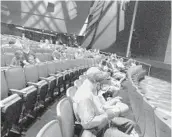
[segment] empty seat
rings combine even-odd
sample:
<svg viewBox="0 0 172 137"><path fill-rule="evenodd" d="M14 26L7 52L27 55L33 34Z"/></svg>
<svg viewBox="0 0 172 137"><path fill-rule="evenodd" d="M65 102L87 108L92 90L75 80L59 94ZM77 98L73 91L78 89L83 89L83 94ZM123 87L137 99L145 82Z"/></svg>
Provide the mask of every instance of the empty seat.
<svg viewBox="0 0 172 137"><path fill-rule="evenodd" d="M45 59L43 54L41 53L36 53L36 57L42 62L45 62Z"/></svg>
<svg viewBox="0 0 172 137"><path fill-rule="evenodd" d="M43 53L45 61L51 61L52 59L52 57L50 53Z"/></svg>
<svg viewBox="0 0 172 137"><path fill-rule="evenodd" d="M48 85L47 81L43 80L40 80L39 82L39 77L38 70L36 65L26 65L25 67L24 65L24 70L27 84L30 85L34 85L38 90L38 94L37 92L38 98L38 104L39 102L38 108L41 103L41 105L45 105L45 101L48 89Z"/></svg>
<svg viewBox="0 0 172 137"><path fill-rule="evenodd" d="M5 62L6 66L9 66L14 56L14 53L6 53L4 54Z"/></svg>
<svg viewBox="0 0 172 137"><path fill-rule="evenodd" d="M22 99L18 94L14 94L12 95L11 95L0 101L1 115L1 135L3 136L8 135L9 131L15 126L15 127L19 126L19 121L20 115L22 111L23 100ZM17 132L19 133L22 131L18 130ZM15 130L16 131L16 127Z"/></svg>
<svg viewBox="0 0 172 137"><path fill-rule="evenodd" d="M61 128L58 120L53 120L51 121L44 126L39 132L36 137L63 137L61 132Z"/></svg>
<svg viewBox="0 0 172 137"><path fill-rule="evenodd" d="M48 73L48 67L47 63L41 63L37 65L38 69L39 79L42 80L46 80L48 82L48 86L49 90L48 88L48 94L47 92L48 98L49 96L51 100L52 99L54 98L54 90L56 86L56 78L54 76L50 76Z"/></svg>
<svg viewBox="0 0 172 137"><path fill-rule="evenodd" d="M19 94L23 99L25 101L24 103L23 116L24 118L22 119L29 117L27 116L31 116L31 114L33 111L34 110L37 99L37 88L33 87L35 86L30 86L26 87L26 81L24 71L22 67L12 67L14 68L10 68L5 71L6 81L7 79L8 87L9 89L11 94L15 93Z"/></svg>

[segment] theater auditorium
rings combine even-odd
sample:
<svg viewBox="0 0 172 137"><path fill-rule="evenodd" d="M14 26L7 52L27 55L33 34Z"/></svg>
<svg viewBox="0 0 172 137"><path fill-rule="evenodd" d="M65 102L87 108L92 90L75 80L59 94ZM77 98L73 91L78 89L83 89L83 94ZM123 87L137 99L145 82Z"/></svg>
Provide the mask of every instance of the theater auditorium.
<svg viewBox="0 0 172 137"><path fill-rule="evenodd" d="M171 137L171 71L171 1L107 0L109 1L97 0L84 1L66 0L28 0L8 1L5 0L1 2L1 95L0 105L1 111L1 132L0 136L5 137Z"/></svg>

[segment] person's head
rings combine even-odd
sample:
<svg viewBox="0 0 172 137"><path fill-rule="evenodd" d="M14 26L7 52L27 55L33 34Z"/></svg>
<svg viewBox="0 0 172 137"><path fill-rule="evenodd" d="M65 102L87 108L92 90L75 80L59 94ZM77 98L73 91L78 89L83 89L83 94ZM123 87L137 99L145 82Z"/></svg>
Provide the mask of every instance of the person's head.
<svg viewBox="0 0 172 137"><path fill-rule="evenodd" d="M102 60L99 65L100 68L104 68L106 66L107 62L104 60Z"/></svg>
<svg viewBox="0 0 172 137"><path fill-rule="evenodd" d="M23 55L22 51L21 50L17 50L15 53L16 60L17 59L22 59Z"/></svg>
<svg viewBox="0 0 172 137"><path fill-rule="evenodd" d="M11 46L15 44L16 42L16 40L15 39L11 39L9 42L10 47Z"/></svg>
<svg viewBox="0 0 172 137"><path fill-rule="evenodd" d="M99 90L101 89L101 85L106 78L107 80L108 74L107 73L99 72L95 73L91 73L87 75L87 79L93 84L93 90L92 90L94 94L96 94L97 95Z"/></svg>

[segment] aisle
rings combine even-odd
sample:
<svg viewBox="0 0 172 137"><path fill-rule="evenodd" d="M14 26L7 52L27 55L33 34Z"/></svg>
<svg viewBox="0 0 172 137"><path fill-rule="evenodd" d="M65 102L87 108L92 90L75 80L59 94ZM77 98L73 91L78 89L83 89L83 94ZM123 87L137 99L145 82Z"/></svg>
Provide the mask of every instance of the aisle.
<svg viewBox="0 0 172 137"><path fill-rule="evenodd" d="M40 118L40 119L37 120L27 131L25 135L25 137L36 137L37 134L42 127L46 124L52 120L55 120L57 118L56 111L56 107L60 99L64 98L62 96L61 98L56 100L52 105L47 108L45 112Z"/></svg>

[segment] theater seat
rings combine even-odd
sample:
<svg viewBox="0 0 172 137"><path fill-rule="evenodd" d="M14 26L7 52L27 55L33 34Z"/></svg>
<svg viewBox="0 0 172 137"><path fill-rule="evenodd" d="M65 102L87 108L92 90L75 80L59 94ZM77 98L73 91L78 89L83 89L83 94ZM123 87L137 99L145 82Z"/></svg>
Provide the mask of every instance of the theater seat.
<svg viewBox="0 0 172 137"><path fill-rule="evenodd" d="M1 67L3 67L7 64L5 64L5 59L4 55L1 55Z"/></svg>
<svg viewBox="0 0 172 137"><path fill-rule="evenodd" d="M41 53L36 53L36 57L42 62L45 62L45 59L43 54Z"/></svg>
<svg viewBox="0 0 172 137"><path fill-rule="evenodd" d="M61 132L61 128L58 120L53 120L51 121L44 126L39 132L36 137L63 137Z"/></svg>
<svg viewBox="0 0 172 137"><path fill-rule="evenodd" d="M63 75L56 72L56 68L55 68L56 62L52 61L52 62L47 62L47 65L48 65L48 75L53 76L56 78L56 87L58 88L58 95L60 93L61 89L59 88L60 87L60 80L63 81ZM61 78L61 79L60 79Z"/></svg>
<svg viewBox="0 0 172 137"><path fill-rule="evenodd" d="M36 65L26 65L25 67L24 65L24 70L27 84L29 85L33 85L34 86L38 89L37 98L38 103L37 105L38 109L41 105L45 106L45 101L48 89L48 83L44 80L40 80L39 82L39 79L38 70Z"/></svg>
<svg viewBox="0 0 172 137"><path fill-rule="evenodd" d="M68 88L66 92L66 96L72 100L73 102L73 98L77 90L77 87L75 86L71 86L73 87Z"/></svg>
<svg viewBox="0 0 172 137"><path fill-rule="evenodd" d="M5 78L5 74L4 71L1 70L1 100L6 99L4 98L8 97L8 88L7 83Z"/></svg>
<svg viewBox="0 0 172 137"><path fill-rule="evenodd" d="M52 59L51 53L43 53L45 60L46 61L51 61Z"/></svg>
<svg viewBox="0 0 172 137"><path fill-rule="evenodd" d="M47 92L48 97L50 100L54 98L54 90L56 86L56 78L54 76L50 76L48 73L48 67L47 63L41 63L37 65L38 69L39 78L40 80L44 80L47 81L48 85L48 94Z"/></svg>
<svg viewBox="0 0 172 137"><path fill-rule="evenodd" d="M83 84L81 80L77 80L74 82L74 86L76 86L78 88Z"/></svg>
<svg viewBox="0 0 172 137"><path fill-rule="evenodd" d="M63 137L74 137L76 134L78 137L82 136L80 137L94 137L94 135L90 132L88 130L84 130L84 132L81 125L78 125L74 123L74 115L71 102L70 102L68 98L63 98L57 105L57 116L59 120L60 125Z"/></svg>
<svg viewBox="0 0 172 137"><path fill-rule="evenodd" d="M8 86L9 89L12 94L16 93L21 96L24 101L24 106L22 114L23 116L23 120L25 120L29 117L31 116L32 118L32 113L35 107L35 106L37 99L37 88L33 87L35 86L30 86L26 87L26 81L24 71L22 67L12 67L14 68L10 68L5 71L5 74Z"/></svg>
<svg viewBox="0 0 172 137"><path fill-rule="evenodd" d="M14 53L6 53L4 54L5 62L6 66L9 66L14 56Z"/></svg>
<svg viewBox="0 0 172 137"><path fill-rule="evenodd" d="M11 129L16 132L16 127L19 127L19 121L20 115L22 111L23 101L21 97L17 94L12 94L14 95L11 95L0 101L1 115L1 135L3 136L8 135L8 134ZM20 135L21 131L19 130L17 130L17 134L18 132ZM15 126L15 130L14 128Z"/></svg>

